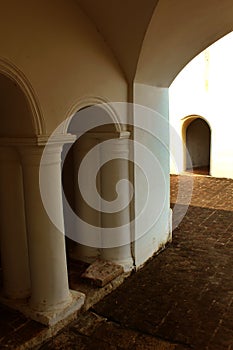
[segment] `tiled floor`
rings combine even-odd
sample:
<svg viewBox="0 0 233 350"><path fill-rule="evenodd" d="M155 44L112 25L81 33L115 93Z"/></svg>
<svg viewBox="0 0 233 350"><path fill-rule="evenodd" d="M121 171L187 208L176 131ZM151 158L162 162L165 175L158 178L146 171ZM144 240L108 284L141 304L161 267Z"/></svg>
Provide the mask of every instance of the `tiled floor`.
<svg viewBox="0 0 233 350"><path fill-rule="evenodd" d="M0 308L0 349L18 349L30 340L34 338L39 337L43 331L45 327L41 325L36 322L29 320L17 311L11 310L1 305Z"/></svg>
<svg viewBox="0 0 233 350"><path fill-rule="evenodd" d="M228 350L233 349L233 263L233 181L225 179L216 179L209 177L187 175L181 177L171 176L171 201L174 208L174 222L177 223L177 219L183 212L189 201L190 187L194 179L191 203L184 219L175 230L173 241L162 253L152 259L143 269L129 278L115 291L93 307L92 312L88 312L75 324L45 345L42 349L175 349L197 349ZM177 195L178 186L181 190L178 200Z"/></svg>
<svg viewBox="0 0 233 350"><path fill-rule="evenodd" d="M174 232L173 241L164 251L152 259L137 273L128 278L119 288L103 299L57 336L42 346L41 349L57 349L134 350L146 349L171 350L186 349L233 350L233 344L233 204L233 181L226 179L217 179L209 177L188 175L183 177L171 176L171 201L174 208L174 224L178 225ZM17 329L17 318L22 316L14 314L11 319L7 312L0 323L2 340L0 344L0 349L13 348L7 346L7 339L14 337L13 329ZM191 201L188 211L182 222L178 224L178 218L182 216L187 204L189 204L190 187L194 178L194 183ZM21 320L21 324L32 321ZM181 190L177 199L178 188Z"/></svg>

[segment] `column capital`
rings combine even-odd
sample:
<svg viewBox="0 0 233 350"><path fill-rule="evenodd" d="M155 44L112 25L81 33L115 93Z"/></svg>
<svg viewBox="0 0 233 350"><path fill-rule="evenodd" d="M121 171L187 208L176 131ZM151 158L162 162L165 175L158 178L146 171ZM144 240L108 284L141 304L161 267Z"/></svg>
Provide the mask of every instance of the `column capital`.
<svg viewBox="0 0 233 350"><path fill-rule="evenodd" d="M73 143L76 139L76 135L66 134L57 134L50 137L42 137L36 140L34 139L18 139L13 142L16 147L21 157L23 165L46 165L56 163L61 163L61 157L62 147L66 144ZM1 141L0 144L1 147Z"/></svg>
<svg viewBox="0 0 233 350"><path fill-rule="evenodd" d="M72 143L76 140L77 136L67 133L65 134L59 133L55 134L49 135L40 135L32 137L10 137L12 138L4 137L0 137L0 146L46 146L48 143L52 145L59 145L63 146L63 145L68 143Z"/></svg>

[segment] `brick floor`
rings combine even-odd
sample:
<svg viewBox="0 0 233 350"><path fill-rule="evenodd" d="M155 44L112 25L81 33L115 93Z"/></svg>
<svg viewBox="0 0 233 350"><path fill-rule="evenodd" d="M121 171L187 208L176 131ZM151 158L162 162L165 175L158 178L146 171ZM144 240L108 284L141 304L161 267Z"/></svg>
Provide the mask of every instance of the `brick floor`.
<svg viewBox="0 0 233 350"><path fill-rule="evenodd" d="M128 278L120 287L94 306L92 310L83 315L81 320L44 346L42 349L173 349L224 350L233 350L233 281L232 277L233 245L233 181L226 179L217 179L209 177L187 175L181 177L171 176L171 202L174 209L174 225L177 224L177 219L184 211L189 201L190 188L194 179L191 203L185 217L175 230L173 236L173 242L161 253L153 258L137 273ZM177 199L178 186L181 190Z"/></svg>
<svg viewBox="0 0 233 350"><path fill-rule="evenodd" d="M189 195L191 183L194 178L192 197L191 202L185 217L175 230L173 236L173 242L162 252L153 258L139 271L131 276L117 289L98 303L58 335L42 346L39 350L52 349L56 350L60 349L131 350L180 350L184 349L213 350L233 350L233 281L232 277L233 245L233 180L188 175L183 177L171 176L171 200L174 211L174 225L178 224L178 218L182 215L189 201ZM177 198L178 187L182 190Z"/></svg>
<svg viewBox="0 0 233 350"><path fill-rule="evenodd" d="M0 349L21 349L24 345L24 344L33 339L41 335L45 327L33 321L26 318L20 313L14 310L12 310L4 306L0 305Z"/></svg>

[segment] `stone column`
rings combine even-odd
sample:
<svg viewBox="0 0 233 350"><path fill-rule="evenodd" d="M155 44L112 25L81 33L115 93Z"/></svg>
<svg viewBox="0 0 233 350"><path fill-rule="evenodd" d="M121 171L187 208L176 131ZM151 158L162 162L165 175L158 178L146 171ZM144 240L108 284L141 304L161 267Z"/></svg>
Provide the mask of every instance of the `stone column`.
<svg viewBox="0 0 233 350"><path fill-rule="evenodd" d="M3 277L4 293L7 298L16 299L27 298L30 294L30 278L28 258L28 253L26 227L25 221L24 202L22 175L22 171L20 161L16 150L12 147L5 147L1 146L0 151L1 170L0 173L0 236L1 256L3 272Z"/></svg>
<svg viewBox="0 0 233 350"><path fill-rule="evenodd" d="M39 183L39 168L41 166L46 168L47 179L45 184L47 189L46 198L52 207L61 228L63 224L63 216L61 186L61 146L51 145L49 152L41 165L40 163L42 154L44 147L40 146L29 146L21 147L20 150L23 166L23 171L26 213L28 237L29 258L30 262L31 282L31 288L32 292L30 302L31 309L43 312L56 310L62 308L72 300L69 291L65 247L65 237L51 221L45 210L41 197Z"/></svg>
<svg viewBox="0 0 233 350"><path fill-rule="evenodd" d="M75 201L75 205L76 213L83 221L88 223L94 226L100 227L100 223L101 219L100 212L90 207L85 201L85 199L83 199L79 189L78 178L79 168L82 160L89 151L98 144L98 140L91 134L87 133L78 140L74 146L74 151L73 155L74 163L74 181ZM100 250L97 248L77 243L74 246L71 252L71 257L76 260L80 260L86 262L91 263L97 259L100 254ZM88 165L88 173L85 174L84 182L86 182L85 193L92 191L88 185L89 181L93 175L95 169L93 169L94 163L90 161ZM85 225L83 229L81 225L75 229L82 230L81 234L85 235ZM99 187L99 183L97 178L97 188ZM88 194L93 195L92 192Z"/></svg>
<svg viewBox="0 0 233 350"><path fill-rule="evenodd" d="M131 269L133 264L131 253L131 247L130 243L123 245L121 244L125 241L130 242L130 226L126 227L123 226L130 223L130 195L129 182L125 182L122 186L124 186L124 190L121 194L122 204L128 203L125 208L115 213L104 213L104 208L102 208L101 221L101 226L106 233L106 228L117 227L118 229L118 237L114 238L116 246L102 249L101 258L105 260L109 260L123 266L126 271ZM104 154L99 155L104 159L106 158L106 151L112 160L101 167L101 194L103 199L107 200L111 203L117 196L116 185L120 180L129 180L129 163L127 160L129 157L129 140L128 142L129 132L125 132L116 136L119 136L112 140L106 149L105 147ZM107 244L111 245L111 241L108 242L108 235L104 234L102 238L103 248ZM108 139L106 134L106 139Z"/></svg>

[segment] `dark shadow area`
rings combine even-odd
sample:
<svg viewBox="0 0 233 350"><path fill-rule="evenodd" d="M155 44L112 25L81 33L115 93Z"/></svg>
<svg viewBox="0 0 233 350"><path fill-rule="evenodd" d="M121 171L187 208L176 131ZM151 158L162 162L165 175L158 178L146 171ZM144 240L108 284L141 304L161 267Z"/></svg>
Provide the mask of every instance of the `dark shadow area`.
<svg viewBox="0 0 233 350"><path fill-rule="evenodd" d="M191 169L186 169L186 172L195 174L200 175L209 175L210 171L210 167L208 166L204 166L202 167L198 167Z"/></svg>
<svg viewBox="0 0 233 350"><path fill-rule="evenodd" d="M186 146L189 156L186 156L186 170L188 171L193 169L193 172L197 174L209 175L210 169L210 158L211 136L211 131L209 126L207 122L201 118L197 118L191 122L187 127L186 132Z"/></svg>
<svg viewBox="0 0 233 350"><path fill-rule="evenodd" d="M99 303L94 308L95 312L126 327L176 343L181 343L195 349L204 349L208 345L212 349L227 349L232 344L233 330L233 323L232 316L233 312L232 297L233 285L232 274L233 212L191 206L180 227L175 230L172 244L164 251L149 261L144 268L130 278L114 292Z"/></svg>

